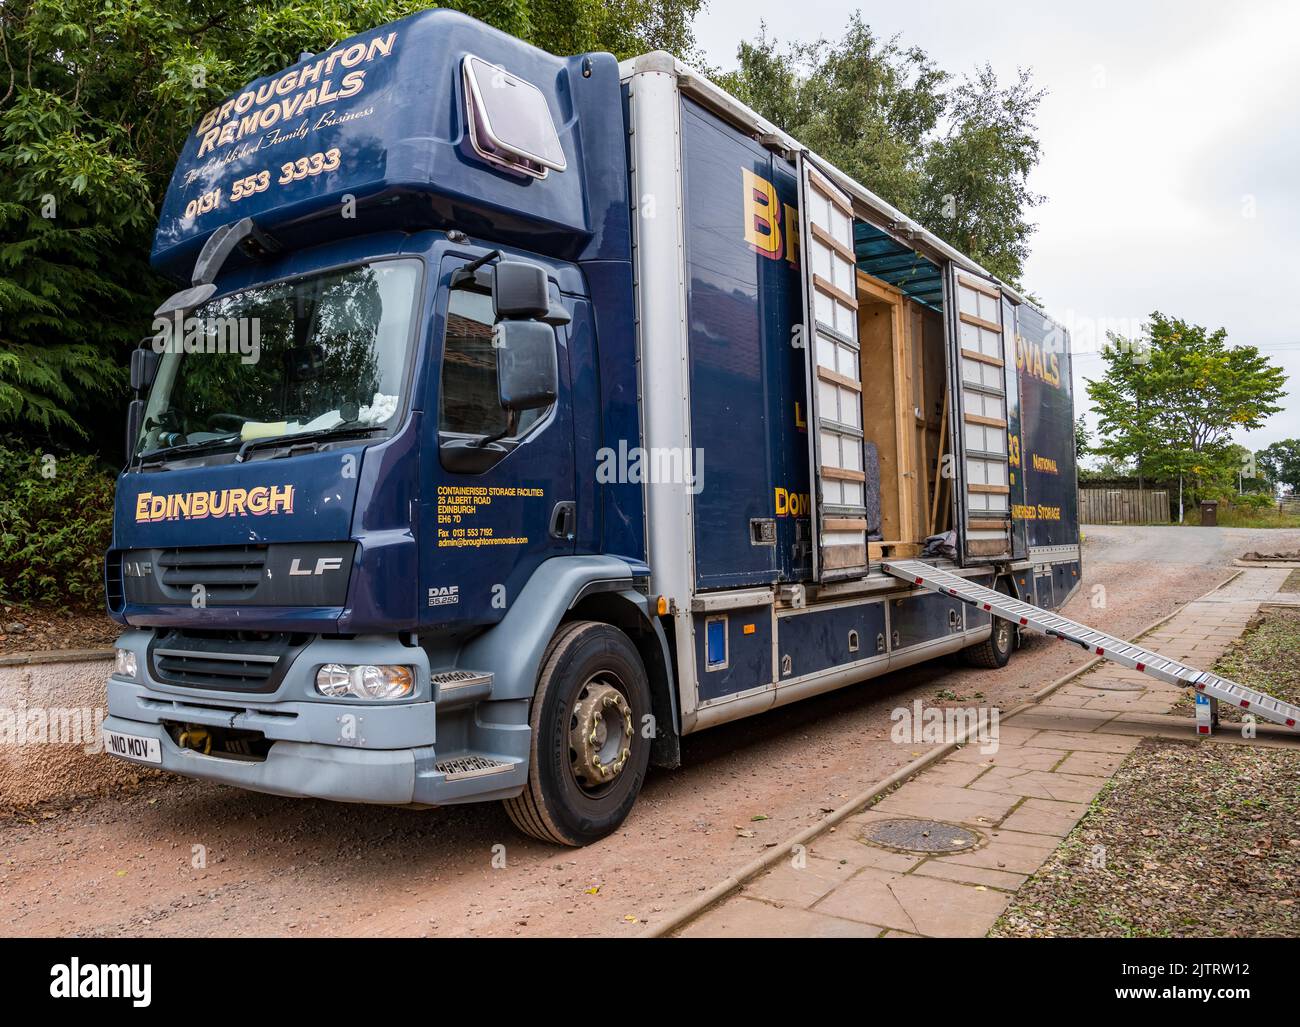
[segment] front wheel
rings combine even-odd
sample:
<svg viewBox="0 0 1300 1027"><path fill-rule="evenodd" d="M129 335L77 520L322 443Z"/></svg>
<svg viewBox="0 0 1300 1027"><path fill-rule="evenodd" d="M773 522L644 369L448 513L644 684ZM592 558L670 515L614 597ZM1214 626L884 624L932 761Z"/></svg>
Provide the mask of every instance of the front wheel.
<svg viewBox="0 0 1300 1027"><path fill-rule="evenodd" d="M622 631L603 623L583 621L562 625L544 660L530 715L532 739L528 782L522 794L503 803L508 814L518 829L543 841L572 846L586 845L615 831L626 818L638 796L649 763L650 741L639 729L652 710L648 678L637 650Z"/></svg>

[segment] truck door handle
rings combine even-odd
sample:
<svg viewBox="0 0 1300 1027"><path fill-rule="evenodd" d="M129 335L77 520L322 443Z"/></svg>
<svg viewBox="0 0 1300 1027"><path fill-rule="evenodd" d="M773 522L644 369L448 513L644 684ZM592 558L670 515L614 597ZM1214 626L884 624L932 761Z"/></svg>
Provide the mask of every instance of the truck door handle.
<svg viewBox="0 0 1300 1027"><path fill-rule="evenodd" d="M576 522L576 503L572 501L563 501L555 504L550 519L550 534L552 538L571 541L574 537Z"/></svg>

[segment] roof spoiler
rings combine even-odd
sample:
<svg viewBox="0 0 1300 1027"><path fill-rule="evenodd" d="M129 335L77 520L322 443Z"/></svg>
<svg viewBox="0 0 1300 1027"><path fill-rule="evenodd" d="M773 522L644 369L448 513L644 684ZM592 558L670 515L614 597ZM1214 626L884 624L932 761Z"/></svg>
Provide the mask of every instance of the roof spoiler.
<svg viewBox="0 0 1300 1027"><path fill-rule="evenodd" d="M207 239L195 263L191 287L178 291L166 299L155 312L155 318L167 317L190 310L209 299L216 291L215 280L227 260L238 246L250 257L256 259L278 252L282 246L277 240L255 224L251 218L246 217L237 222L220 226Z"/></svg>

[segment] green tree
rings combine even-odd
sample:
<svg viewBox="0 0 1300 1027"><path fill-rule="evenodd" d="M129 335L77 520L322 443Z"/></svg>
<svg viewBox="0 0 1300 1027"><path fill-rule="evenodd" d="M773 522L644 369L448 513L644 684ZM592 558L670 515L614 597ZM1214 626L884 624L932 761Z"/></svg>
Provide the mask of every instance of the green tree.
<svg viewBox="0 0 1300 1027"><path fill-rule="evenodd" d="M1076 462L1079 461L1091 451L1090 446L1092 438L1092 433L1088 428L1085 416L1081 414L1075 419L1074 430L1076 457Z"/></svg>
<svg viewBox="0 0 1300 1027"><path fill-rule="evenodd" d="M763 29L757 39L739 45L736 70L718 75L721 83L763 116L1010 283L1019 283L1033 227L1026 215L1042 199L1027 188L1028 175L1040 158L1035 120L1042 95L1024 70L1010 86L1002 86L988 65L958 81L937 66L922 49L878 37L856 12L839 41L780 44Z"/></svg>
<svg viewBox="0 0 1300 1027"><path fill-rule="evenodd" d="M1259 428L1268 417L1282 409L1278 401L1285 395L1286 374L1253 346L1229 346L1224 328L1213 331L1153 312L1143 339L1126 339L1112 333L1102 353L1107 368L1101 380L1086 380L1087 391L1099 420L1099 441L1091 447L1095 453L1120 461L1133 461L1140 477L1190 482L1194 495L1234 489L1241 459L1231 440L1233 431Z"/></svg>
<svg viewBox="0 0 1300 1027"><path fill-rule="evenodd" d="M1259 473L1276 485L1284 486L1293 491L1300 490L1300 439L1287 439L1272 444L1255 454L1256 463Z"/></svg>
<svg viewBox="0 0 1300 1027"><path fill-rule="evenodd" d="M151 273L147 261L156 214L186 133L213 104L251 80L292 64L301 50L322 51L342 38L433 5L411 0L6 0L0 4L0 425L9 425L33 442L55 435L82 445L97 444L116 456L126 359L132 344L148 331L155 302L171 290ZM608 49L620 57L664 46L689 55L695 47L690 25L705 0L458 0L450 5L558 54Z"/></svg>

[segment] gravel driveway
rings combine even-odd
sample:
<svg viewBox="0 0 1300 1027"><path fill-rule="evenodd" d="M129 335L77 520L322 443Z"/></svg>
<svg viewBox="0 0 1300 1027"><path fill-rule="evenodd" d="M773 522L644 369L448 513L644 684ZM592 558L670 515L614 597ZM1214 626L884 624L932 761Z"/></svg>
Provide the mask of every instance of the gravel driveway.
<svg viewBox="0 0 1300 1027"><path fill-rule="evenodd" d="M1003 671L972 670L950 660L917 667L686 739L681 770L653 773L630 820L619 833L585 850L558 850L519 837L495 805L418 812L283 799L175 778L132 795L0 822L0 902L6 935L628 935L691 897L926 749L890 742L890 710L918 699L935 703L940 692L972 704L1009 706L1088 659L1079 649L1034 637ZM1158 527L1086 527L1085 582L1065 613L1112 633L1126 635L1207 591L1230 573L1232 558L1252 548L1300 545L1300 532Z"/></svg>

